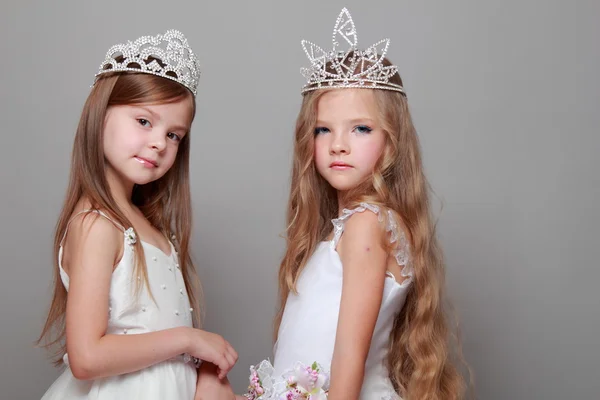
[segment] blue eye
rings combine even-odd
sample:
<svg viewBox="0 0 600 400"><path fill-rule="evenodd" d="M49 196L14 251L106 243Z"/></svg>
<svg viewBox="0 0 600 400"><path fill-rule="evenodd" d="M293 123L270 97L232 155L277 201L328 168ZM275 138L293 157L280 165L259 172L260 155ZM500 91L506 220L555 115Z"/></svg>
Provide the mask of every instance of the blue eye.
<svg viewBox="0 0 600 400"><path fill-rule="evenodd" d="M364 125L359 125L354 128L355 131L362 134L367 134L371 132L372 130L373 129L369 127Z"/></svg>
<svg viewBox="0 0 600 400"><path fill-rule="evenodd" d="M145 127L150 127L151 125L149 121L145 119L141 118L138 118L137 120L140 124L141 125Z"/></svg>
<svg viewBox="0 0 600 400"><path fill-rule="evenodd" d="M329 132L329 129L324 127L317 127L314 132L316 136L317 135L322 133L326 133Z"/></svg>
<svg viewBox="0 0 600 400"><path fill-rule="evenodd" d="M181 139L182 138L178 135L174 133L168 133L167 136L168 138L177 142L179 142Z"/></svg>

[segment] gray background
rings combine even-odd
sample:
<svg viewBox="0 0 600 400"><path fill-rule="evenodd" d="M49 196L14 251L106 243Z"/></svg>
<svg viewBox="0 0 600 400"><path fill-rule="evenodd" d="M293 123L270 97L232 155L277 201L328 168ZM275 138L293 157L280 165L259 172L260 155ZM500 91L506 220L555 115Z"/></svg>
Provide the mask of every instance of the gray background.
<svg viewBox="0 0 600 400"><path fill-rule="evenodd" d="M427 171L437 195L441 237L447 256L450 293L462 322L465 355L476 373L478 399L597 399L600 391L600 323L598 285L600 183L598 177L600 74L599 36L600 1L471 1L285 1L265 0L233 3L226 1L119 1L3 1L0 7L0 112L2 125L0 221L2 276L0 283L0 398L5 399L38 399L58 374L43 352L32 345L42 325L50 294L52 232L66 188L71 145L79 114L97 68L110 44L174 28L184 31L203 64L196 120L193 127L192 179L195 219L193 247L205 288L207 328L223 334L239 350L241 360L229 376L239 393L246 386L247 366L271 354L271 324L276 296L276 272L284 244L281 238L288 187L293 125L301 101L299 68L307 63L299 42L304 37L328 49L334 21L342 6L349 6L358 29L360 45L367 46L384 37L393 39L388 56L400 67L421 139Z"/></svg>

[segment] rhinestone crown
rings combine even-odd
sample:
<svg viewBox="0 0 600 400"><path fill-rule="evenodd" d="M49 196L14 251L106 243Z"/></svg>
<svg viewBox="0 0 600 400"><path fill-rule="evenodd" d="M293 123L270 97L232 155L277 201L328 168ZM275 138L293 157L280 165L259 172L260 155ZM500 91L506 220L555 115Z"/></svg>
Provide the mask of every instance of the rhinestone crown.
<svg viewBox="0 0 600 400"><path fill-rule="evenodd" d="M179 30L169 30L161 35L140 37L137 40L115 45L110 48L96 75L96 80L102 74L114 72L129 71L152 74L178 82L190 90L195 97L200 74L199 62L189 45L185 36Z"/></svg>
<svg viewBox="0 0 600 400"><path fill-rule="evenodd" d="M364 50L359 50L357 46L357 32L351 16L347 9L343 8L336 21L333 33L333 50L326 52L318 46L306 40L302 40L301 44L311 64L309 68L301 68L301 73L308 80L301 90L302 94L319 89L330 88L357 88L380 89L396 91L406 95L403 87L388 80L398 72L397 66L391 65L387 66L382 63L385 56L391 39L384 39ZM339 50L340 42L348 44L348 50Z"/></svg>

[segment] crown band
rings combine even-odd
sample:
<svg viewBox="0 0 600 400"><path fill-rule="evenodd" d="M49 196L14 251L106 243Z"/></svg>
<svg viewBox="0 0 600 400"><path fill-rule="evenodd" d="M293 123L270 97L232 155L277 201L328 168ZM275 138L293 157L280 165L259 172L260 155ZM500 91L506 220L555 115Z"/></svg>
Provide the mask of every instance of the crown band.
<svg viewBox="0 0 600 400"><path fill-rule="evenodd" d="M395 91L406 95L404 89L401 85L390 83L384 86L378 81L363 79L359 81L347 81L339 79L328 79L321 82L318 82L312 86L308 84L303 87L301 93L305 93L321 89L334 88L349 88L372 89L377 89Z"/></svg>

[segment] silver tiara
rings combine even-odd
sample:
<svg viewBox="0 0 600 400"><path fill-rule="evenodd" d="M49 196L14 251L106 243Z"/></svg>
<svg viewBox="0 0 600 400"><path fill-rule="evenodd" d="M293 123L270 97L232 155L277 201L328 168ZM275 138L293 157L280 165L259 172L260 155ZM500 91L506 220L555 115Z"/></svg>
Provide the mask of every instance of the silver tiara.
<svg viewBox="0 0 600 400"><path fill-rule="evenodd" d="M179 83L188 88L195 96L200 75L199 63L188 43L186 38L179 30L169 30L161 35L140 37L133 42L129 41L127 43L114 45L108 51L105 58L100 67L95 79L102 74L114 72L129 71L151 74L169 79Z"/></svg>
<svg viewBox="0 0 600 400"><path fill-rule="evenodd" d="M382 63L391 40L385 39L380 41L365 50L358 50L357 45L357 32L351 16L347 9L343 8L337 19L333 32L333 48L331 52L326 52L318 46L306 40L302 40L301 44L311 64L309 68L301 68L301 72L307 80L301 91L302 94L314 90L328 88L362 88L392 90L405 94L404 87L388 81L398 72L398 68L392 65L386 66ZM348 44L348 50L338 50L339 42Z"/></svg>

